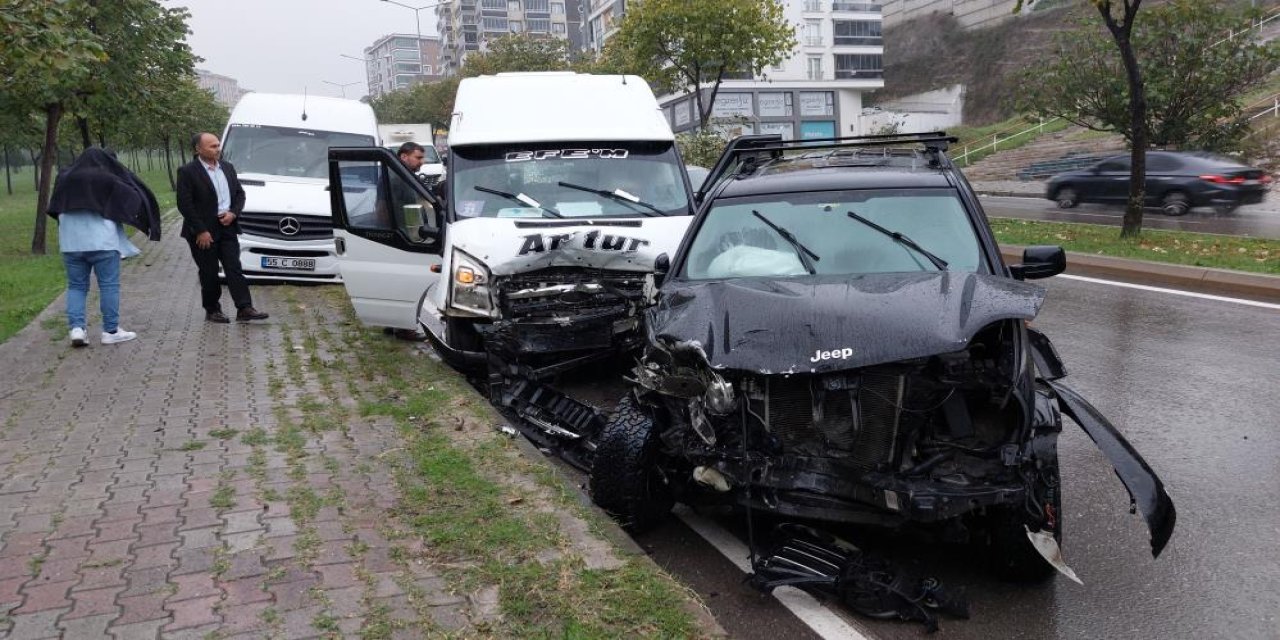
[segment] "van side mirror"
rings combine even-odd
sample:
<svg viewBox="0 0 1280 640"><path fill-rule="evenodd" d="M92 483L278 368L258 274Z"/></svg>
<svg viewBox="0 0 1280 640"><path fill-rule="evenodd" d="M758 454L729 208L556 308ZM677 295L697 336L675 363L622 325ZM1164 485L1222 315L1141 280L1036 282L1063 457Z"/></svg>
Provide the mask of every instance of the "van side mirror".
<svg viewBox="0 0 1280 640"><path fill-rule="evenodd" d="M660 287L666 279L670 269L670 256L666 253L662 253L655 258L654 269L654 282L656 287Z"/></svg>
<svg viewBox="0 0 1280 640"><path fill-rule="evenodd" d="M1009 267L1012 276L1018 280L1027 280L1047 278L1062 273L1066 267L1066 261L1065 252L1061 246L1047 245L1025 247L1022 262Z"/></svg>

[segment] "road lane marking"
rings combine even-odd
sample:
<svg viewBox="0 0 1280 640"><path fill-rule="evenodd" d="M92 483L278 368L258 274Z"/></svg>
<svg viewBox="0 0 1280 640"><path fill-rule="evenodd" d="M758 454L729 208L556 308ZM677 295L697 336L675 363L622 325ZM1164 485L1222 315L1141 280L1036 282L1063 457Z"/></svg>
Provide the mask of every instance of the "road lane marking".
<svg viewBox="0 0 1280 640"><path fill-rule="evenodd" d="M1075 275L1061 274L1057 277L1085 282L1109 285L1146 291L1170 294L1221 302L1225 302L1276 310L1280 310L1280 304L1270 303L1245 299L1234 298L1209 294L1130 283L1107 280Z"/></svg>
<svg viewBox="0 0 1280 640"><path fill-rule="evenodd" d="M871 636L867 635L827 608L811 595L793 587L781 587L774 590L772 595L799 619L825 640L872 640ZM750 573L749 552L745 544L717 524L681 505L674 509L674 514L744 573Z"/></svg>

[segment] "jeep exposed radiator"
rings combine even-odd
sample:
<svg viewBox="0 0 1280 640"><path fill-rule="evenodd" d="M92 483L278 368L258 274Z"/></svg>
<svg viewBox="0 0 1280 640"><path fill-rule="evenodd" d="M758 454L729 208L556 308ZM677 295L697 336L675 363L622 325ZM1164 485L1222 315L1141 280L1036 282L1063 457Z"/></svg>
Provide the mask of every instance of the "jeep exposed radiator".
<svg viewBox="0 0 1280 640"><path fill-rule="evenodd" d="M752 402L753 410L767 419L767 427L787 451L802 455L844 458L859 468L870 469L891 460L899 423L904 384L904 377L896 375L862 374L856 378L857 384L842 388L831 388L820 379L808 376L772 377L766 379L767 391L762 401Z"/></svg>

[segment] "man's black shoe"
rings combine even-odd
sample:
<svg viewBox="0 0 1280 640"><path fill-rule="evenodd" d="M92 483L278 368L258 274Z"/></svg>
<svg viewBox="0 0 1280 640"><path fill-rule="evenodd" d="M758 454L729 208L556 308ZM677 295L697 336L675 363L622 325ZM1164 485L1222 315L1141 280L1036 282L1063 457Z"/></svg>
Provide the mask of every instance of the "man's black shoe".
<svg viewBox="0 0 1280 640"><path fill-rule="evenodd" d="M236 318L237 322L247 322L253 320L264 320L269 318L269 314L259 311L252 307L246 307L238 310Z"/></svg>
<svg viewBox="0 0 1280 640"><path fill-rule="evenodd" d="M221 311L206 312L206 322L226 324L230 322L229 318Z"/></svg>

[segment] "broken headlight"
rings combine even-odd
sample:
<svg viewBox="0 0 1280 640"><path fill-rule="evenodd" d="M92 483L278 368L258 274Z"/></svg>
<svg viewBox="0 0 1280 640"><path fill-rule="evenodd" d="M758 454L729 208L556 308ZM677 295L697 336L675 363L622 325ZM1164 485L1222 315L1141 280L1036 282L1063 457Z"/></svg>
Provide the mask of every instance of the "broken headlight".
<svg viewBox="0 0 1280 640"><path fill-rule="evenodd" d="M488 269L478 260L461 251L454 249L451 262L450 284L450 306L458 310L482 316L493 316L494 308L491 286L491 277Z"/></svg>

